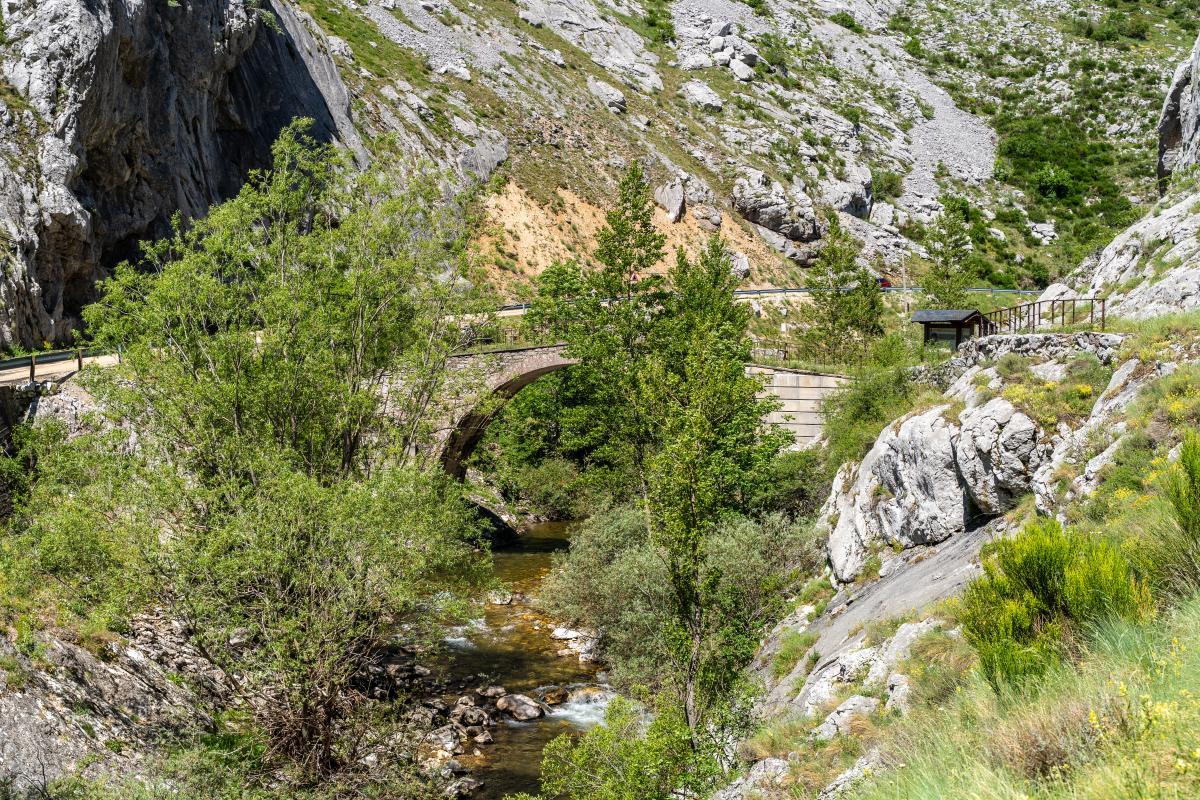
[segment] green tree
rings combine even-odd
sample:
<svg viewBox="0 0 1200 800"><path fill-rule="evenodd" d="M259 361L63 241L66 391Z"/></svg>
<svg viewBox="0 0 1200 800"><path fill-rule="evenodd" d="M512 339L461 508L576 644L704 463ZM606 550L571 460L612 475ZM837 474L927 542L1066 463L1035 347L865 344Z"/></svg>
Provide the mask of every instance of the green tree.
<svg viewBox="0 0 1200 800"><path fill-rule="evenodd" d="M121 365L94 376L91 387L116 419L139 430L135 455L150 475L137 484L163 541L155 563L162 576L162 599L192 625L195 639L230 676L265 732L272 761L294 763L304 776L323 775L358 758L363 729L355 678L388 641L394 625L420 632L461 610L461 598L483 583L474 525L456 485L423 472L421 451L451 380L445 361L465 336L453 318L478 310L478 299L463 275L464 209L445 201L434 177L402 179L381 167L362 174L331 148L313 141L302 121L285 130L275 145L273 169L252 174L239 195L148 250L144 264L123 266L102 286L103 298L84 313L96 341L121 350Z"/></svg>
<svg viewBox="0 0 1200 800"><path fill-rule="evenodd" d="M600 459L611 466L621 465L637 493L645 495L644 462L655 440L643 407L636 402L636 368L656 344L652 331L662 316L665 295L663 275L652 272L664 258L664 238L653 225L653 202L642 168L635 162L620 181L616 206L607 214L605 227L597 234L596 269L583 271L570 264L558 265L539 284L539 292L531 310L535 319L550 321L553 331L568 343L569 353L582 362L574 372L577 380L583 381L592 397L591 410L607 434Z"/></svg>
<svg viewBox="0 0 1200 800"><path fill-rule="evenodd" d="M809 302L804 308L803 318L807 324L805 335L807 345L814 353L844 356L865 349L867 342L881 334L883 307L882 291L877 280L859 261L861 247L850 231L842 226L835 215L831 215L829 232L825 237L816 262L808 272Z"/></svg>
<svg viewBox="0 0 1200 800"><path fill-rule="evenodd" d="M931 232L928 242L930 263L922 283L926 307L948 309L960 309L965 307L968 301L966 289L969 285L970 276L967 261L973 249L965 217L956 205L944 201L945 208Z"/></svg>
<svg viewBox="0 0 1200 800"><path fill-rule="evenodd" d="M689 747L688 732L677 711L665 710L646 725L642 710L629 701L618 698L611 703L606 713L605 724L590 731L576 743L562 736L550 744L543 753L542 780L543 796L577 800L669 800L682 790L709 788L705 781L718 773L717 764L711 758L699 757Z"/></svg>

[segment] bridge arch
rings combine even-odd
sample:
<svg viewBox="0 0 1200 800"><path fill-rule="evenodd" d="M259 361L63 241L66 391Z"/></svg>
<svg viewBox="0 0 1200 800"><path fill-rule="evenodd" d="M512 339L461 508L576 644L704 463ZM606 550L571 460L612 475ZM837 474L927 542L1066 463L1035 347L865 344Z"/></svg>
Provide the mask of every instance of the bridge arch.
<svg viewBox="0 0 1200 800"><path fill-rule="evenodd" d="M441 442L440 462L447 473L458 480L465 477L467 461L479 443L489 425L513 396L540 377L576 364L578 360L566 356L566 345L534 346L484 353L455 356L453 367L479 374L480 388L460 403L445 424L439 427ZM765 421L793 433L795 447L805 447L818 440L824 431L820 409L824 399L848 380L843 376L753 364L747 367L747 372L763 378L763 394L776 397L778 407Z"/></svg>
<svg viewBox="0 0 1200 800"><path fill-rule="evenodd" d="M567 357L565 344L519 348L491 353L467 354L456 357L455 367L459 369L482 369L484 387L448 422L439 460L447 473L460 481L465 475L467 461L481 440L487 427L503 408L506 402L527 386L543 376L577 364L578 360Z"/></svg>

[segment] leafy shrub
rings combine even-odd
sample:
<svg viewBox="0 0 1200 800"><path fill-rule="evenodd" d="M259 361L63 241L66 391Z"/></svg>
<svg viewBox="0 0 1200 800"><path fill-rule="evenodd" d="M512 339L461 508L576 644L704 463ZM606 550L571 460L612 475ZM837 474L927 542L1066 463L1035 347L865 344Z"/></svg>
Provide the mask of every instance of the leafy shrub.
<svg viewBox="0 0 1200 800"><path fill-rule="evenodd" d="M624 505L593 516L575 530L569 552L558 559L541 592L556 617L601 631L601 644L611 659L613 683L624 686L643 685L655 690L669 687L681 677L673 671L669 637L670 603L668 572L659 547L652 542L643 510ZM784 598L801 580L822 568L825 556L823 539L812 526L793 524L779 515L771 514L758 521L735 517L722 523L708 538L697 566L705 579L705 591L715 607L705 634L703 669L711 676L710 687L733 678L752 657L762 628L785 613Z"/></svg>
<svg viewBox="0 0 1200 800"><path fill-rule="evenodd" d="M865 32L863 28L853 15L845 11L840 11L830 16L830 20L836 24L860 34Z"/></svg>
<svg viewBox="0 0 1200 800"><path fill-rule="evenodd" d="M888 201L900 197L904 191L904 180L901 174L888 170L881 170L873 175L872 187L877 200Z"/></svg>
<svg viewBox="0 0 1200 800"><path fill-rule="evenodd" d="M532 514L545 519L577 519L587 514L588 500L587 487L581 477L579 469L572 461L559 457L550 457L538 463L525 466L518 471L516 481L522 502Z"/></svg>
<svg viewBox="0 0 1200 800"><path fill-rule="evenodd" d="M1016 353L1009 352L1003 355L997 362L995 368L1000 377L1006 380L1011 380L1027 373L1030 363L1029 359Z"/></svg>
<svg viewBox="0 0 1200 800"><path fill-rule="evenodd" d="M1043 196L1059 198L1066 197L1072 186L1072 177L1066 170L1052 164L1045 164L1031 176L1031 182L1036 191Z"/></svg>
<svg viewBox="0 0 1200 800"><path fill-rule="evenodd" d="M158 530L144 501L148 492L139 463L123 454L125 438L118 433L87 434L68 440L65 426L56 421L15 430L16 456L0 460L11 478L13 516L0 533L0 621L28 630L48 624L72 626L103 636L104 631L124 631L130 616L154 600L158 590L153 564L158 554Z"/></svg>
<svg viewBox="0 0 1200 800"><path fill-rule="evenodd" d="M681 793L707 796L713 780L722 773L714 757L702 750L692 748L688 729L679 710L672 707L661 708L648 724L644 711L625 698L615 698L606 711L605 722L577 739L565 734L552 741L544 750L542 765L542 797L566 800L595 800L600 797L615 800L669 800ZM527 795L516 795L512 800L533 800Z"/></svg>
<svg viewBox="0 0 1200 800"><path fill-rule="evenodd" d="M1130 563L1110 544L1064 530L1057 521L1037 521L1029 523L1018 537L993 544L985 551L984 574L969 585L962 599L962 622L967 639L978 650L982 672L997 691L1005 684L1017 684L1041 674L1066 653L1080 626L1097 623L1111 616L1134 619L1143 615L1150 601L1145 586L1135 579Z"/></svg>
<svg viewBox="0 0 1200 800"><path fill-rule="evenodd" d="M758 511L778 512L797 518L811 516L818 510L828 494L832 477L822 453L816 449L782 452L770 466L768 480L761 485L759 493L752 501L751 506Z"/></svg>
<svg viewBox="0 0 1200 800"><path fill-rule="evenodd" d="M1060 382L1042 380L1029 371L1014 373L1000 394L1048 430L1055 429L1060 422L1076 423L1088 417L1096 399L1107 385L1111 372L1093 355L1089 354L1072 360L1067 366L1065 378ZM1014 360L1007 363L1006 369L1016 369L1019 363Z"/></svg>
<svg viewBox="0 0 1200 800"><path fill-rule="evenodd" d="M876 343L871 352L871 364L851 381L827 397L822 404L822 413L828 445L825 455L833 469L846 462L861 459L887 424L926 403L936 403L942 399L939 392L924 392L910 380L907 365L911 356L903 339L889 335Z"/></svg>

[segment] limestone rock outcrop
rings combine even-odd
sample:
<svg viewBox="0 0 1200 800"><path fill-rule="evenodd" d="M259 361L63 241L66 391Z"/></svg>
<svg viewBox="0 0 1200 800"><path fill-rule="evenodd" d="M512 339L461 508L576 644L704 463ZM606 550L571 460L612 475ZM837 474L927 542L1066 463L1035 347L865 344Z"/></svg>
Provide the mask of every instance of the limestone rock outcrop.
<svg viewBox="0 0 1200 800"><path fill-rule="evenodd" d="M733 207L747 220L794 242L811 242L821 237L821 226L813 200L800 188L795 186L786 188L758 169L747 168L742 170L734 185L731 198Z"/></svg>
<svg viewBox="0 0 1200 800"><path fill-rule="evenodd" d="M956 450L956 460L960 475L977 508L984 513L992 515L1002 513L1014 507L1020 498L1031 490L1034 473L1049 456L1051 447L1044 442L1045 434L1031 418L1018 410L1007 400L997 397L979 407L966 410L960 417L961 428Z"/></svg>
<svg viewBox="0 0 1200 800"><path fill-rule="evenodd" d="M1191 55L1177 67L1170 85L1158 123L1159 148L1158 175L1165 189L1165 183L1175 171L1182 170L1200 163L1200 38L1198 38Z"/></svg>
<svg viewBox="0 0 1200 800"><path fill-rule="evenodd" d="M140 239L166 233L173 212L192 218L238 190L248 170L265 165L278 131L298 115L314 119L313 134L323 140L339 140L364 154L349 119L349 97L320 33L284 0L263 4L242 0L199 0L178 4L136 0L15 0L5 3L3 78L14 90L0 101L0 138L6 157L0 160L0 221L8 264L0 281L0 346L32 346L65 338L84 304L94 298L94 284L113 264L136 254Z"/></svg>
<svg viewBox="0 0 1200 800"><path fill-rule="evenodd" d="M903 547L938 543L963 530L967 520L963 489L956 466L955 449L959 434L958 424L947 418L950 407L941 405L898 421L885 429L859 465L844 465L835 478L833 490L820 515L830 530L828 549L834 576L841 582L852 581L861 570L873 546L887 543Z"/></svg>

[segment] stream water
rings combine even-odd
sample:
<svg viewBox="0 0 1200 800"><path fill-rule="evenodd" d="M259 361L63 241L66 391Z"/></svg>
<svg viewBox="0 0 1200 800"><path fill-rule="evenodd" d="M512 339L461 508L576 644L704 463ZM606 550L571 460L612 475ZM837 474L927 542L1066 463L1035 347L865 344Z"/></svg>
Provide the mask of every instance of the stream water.
<svg viewBox="0 0 1200 800"><path fill-rule="evenodd" d="M602 685L603 677L597 665L581 662L575 654L559 655L567 644L552 637L554 623L537 610L531 600L551 568L553 555L568 548L569 523L541 523L528 527L514 543L494 550L494 573L514 595L511 604L486 603L484 617L451 633L441 667L452 684L472 677L477 685L490 684L503 686L508 692L536 696L536 688L551 685L574 689L568 702L552 707L545 717L527 722L498 719L491 731L495 743L479 747L480 755L464 755L459 758L475 778L483 780L485 785L471 797L495 800L516 792L538 792L542 749L561 733L581 732L601 722L610 693L594 688Z"/></svg>

